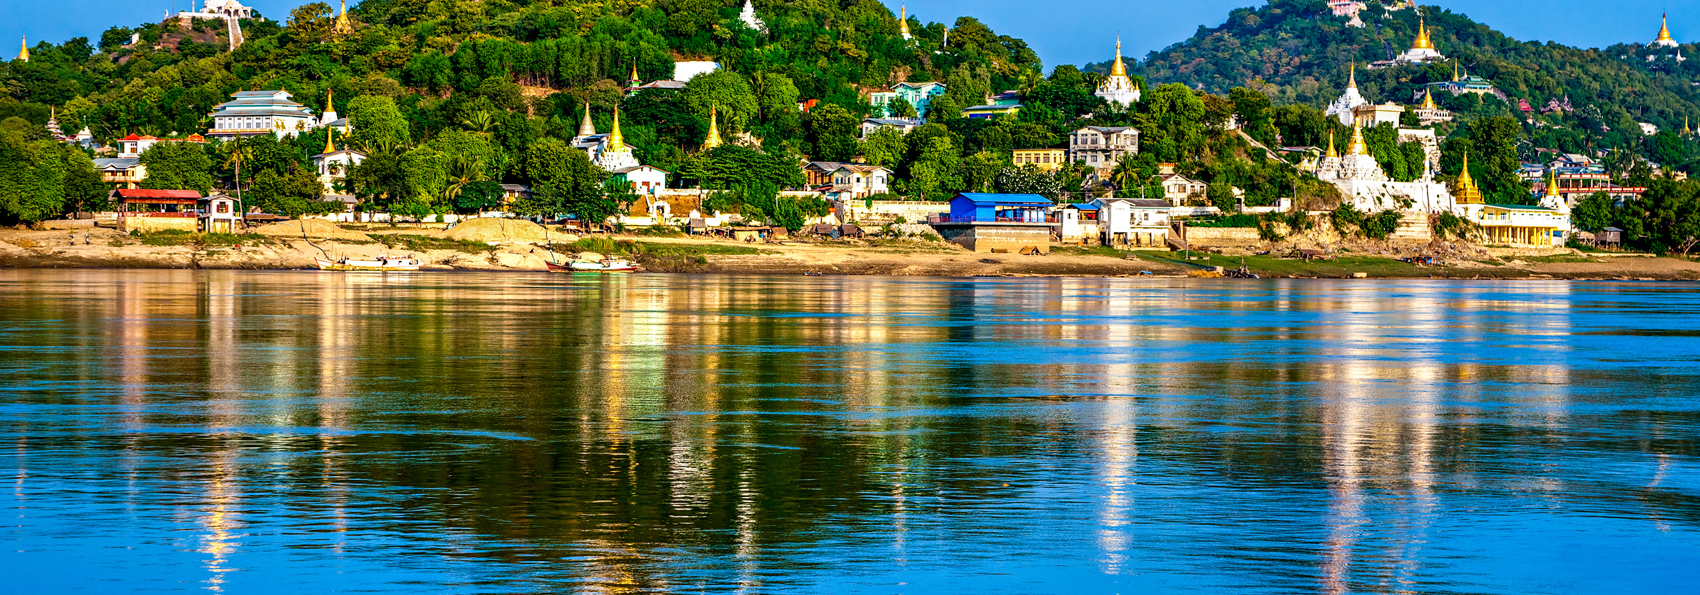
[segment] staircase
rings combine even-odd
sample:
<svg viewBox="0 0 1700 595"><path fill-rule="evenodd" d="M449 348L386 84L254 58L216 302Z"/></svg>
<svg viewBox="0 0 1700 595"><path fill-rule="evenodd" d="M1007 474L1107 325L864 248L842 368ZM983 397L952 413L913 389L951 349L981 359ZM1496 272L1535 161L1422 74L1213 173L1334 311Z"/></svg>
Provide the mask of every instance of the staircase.
<svg viewBox="0 0 1700 595"><path fill-rule="evenodd" d="M1398 227L1389 235L1389 240L1398 241L1427 243L1433 240L1432 229L1430 223L1430 215L1425 213L1405 212L1402 216Z"/></svg>

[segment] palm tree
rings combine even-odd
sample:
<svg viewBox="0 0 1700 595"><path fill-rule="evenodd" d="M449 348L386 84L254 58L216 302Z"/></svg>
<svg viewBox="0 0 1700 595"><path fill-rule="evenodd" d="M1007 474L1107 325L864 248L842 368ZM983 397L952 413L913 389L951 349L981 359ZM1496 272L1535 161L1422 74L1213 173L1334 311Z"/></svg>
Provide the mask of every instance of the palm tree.
<svg viewBox="0 0 1700 595"><path fill-rule="evenodd" d="M461 125L470 130L483 134L489 134L491 130L495 127L496 123L491 113L487 110L481 110L470 114L460 120Z"/></svg>
<svg viewBox="0 0 1700 595"><path fill-rule="evenodd" d="M1111 180L1118 190L1127 190L1143 184L1143 180L1135 156L1131 154L1123 154L1118 159L1112 173Z"/></svg>
<svg viewBox="0 0 1700 595"><path fill-rule="evenodd" d="M252 160L252 149L242 143L241 136L236 136L232 141L221 144L218 150L222 154L222 165L226 168L234 170L234 177L232 183L232 189L236 192L237 198L241 198L240 178L241 174L241 165L244 160Z"/></svg>
<svg viewBox="0 0 1700 595"><path fill-rule="evenodd" d="M450 183L444 190L443 195L447 202L453 202L467 185L484 179L484 165L482 159L465 155L456 155L450 163Z"/></svg>

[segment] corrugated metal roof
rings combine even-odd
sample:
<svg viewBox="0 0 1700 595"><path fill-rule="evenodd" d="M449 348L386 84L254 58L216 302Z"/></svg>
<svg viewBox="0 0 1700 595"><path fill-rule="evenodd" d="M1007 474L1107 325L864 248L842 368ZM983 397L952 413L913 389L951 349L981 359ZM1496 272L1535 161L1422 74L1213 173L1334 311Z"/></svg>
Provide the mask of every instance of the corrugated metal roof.
<svg viewBox="0 0 1700 595"><path fill-rule="evenodd" d="M188 190L148 189L119 189L114 191L114 196L125 199L135 198L140 199L200 199L201 195L198 191Z"/></svg>
<svg viewBox="0 0 1700 595"><path fill-rule="evenodd" d="M1054 202L1040 195L1032 194L1000 194L978 193L959 193L956 198L966 198L977 206L1033 206L1038 205L1053 206Z"/></svg>

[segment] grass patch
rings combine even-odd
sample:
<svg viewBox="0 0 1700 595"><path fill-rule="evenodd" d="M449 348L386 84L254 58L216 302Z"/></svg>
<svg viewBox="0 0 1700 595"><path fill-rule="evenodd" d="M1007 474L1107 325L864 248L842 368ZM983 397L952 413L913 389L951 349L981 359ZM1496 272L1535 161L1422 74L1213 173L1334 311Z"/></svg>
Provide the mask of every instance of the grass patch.
<svg viewBox="0 0 1700 595"><path fill-rule="evenodd" d="M617 240L604 236L593 236L583 238L570 245L570 250L580 252L589 252L607 255L648 256L660 258L677 257L693 257L711 255L750 255L775 253L772 251L744 246L713 244L647 242L631 240Z"/></svg>
<svg viewBox="0 0 1700 595"><path fill-rule="evenodd" d="M1530 263L1593 263L1604 262L1599 259L1583 256L1563 254L1561 255L1522 257L1517 259Z"/></svg>
<svg viewBox="0 0 1700 595"><path fill-rule="evenodd" d="M1070 255L1093 256L1098 256L1114 258L1124 258L1132 253L1120 250L1113 247L1099 246L1067 247L1052 247L1051 254Z"/></svg>
<svg viewBox="0 0 1700 595"><path fill-rule="evenodd" d="M153 246L195 246L203 248L212 247L227 247L239 245L249 242L264 242L268 240L262 236L219 233L197 233L180 230L160 230L148 232L132 232L131 236L144 245ZM121 240L115 240L114 245L122 245Z"/></svg>
<svg viewBox="0 0 1700 595"><path fill-rule="evenodd" d="M407 234L381 234L375 238L388 248L420 252L431 250L451 250L471 254L486 254L495 252L496 247L484 242L431 237Z"/></svg>

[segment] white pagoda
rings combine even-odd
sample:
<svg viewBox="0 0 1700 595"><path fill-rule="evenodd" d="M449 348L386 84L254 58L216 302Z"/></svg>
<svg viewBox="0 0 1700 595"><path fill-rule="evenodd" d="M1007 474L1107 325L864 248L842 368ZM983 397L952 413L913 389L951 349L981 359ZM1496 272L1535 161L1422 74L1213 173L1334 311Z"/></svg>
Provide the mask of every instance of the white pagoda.
<svg viewBox="0 0 1700 595"><path fill-rule="evenodd" d="M1116 44L1116 52L1115 59L1109 74L1099 86L1094 94L1110 103L1118 105L1124 109L1140 100L1141 94L1138 88L1128 76L1121 52L1121 43L1118 37Z"/></svg>

